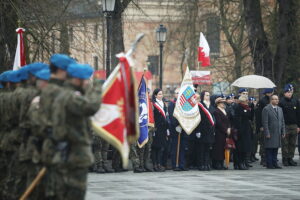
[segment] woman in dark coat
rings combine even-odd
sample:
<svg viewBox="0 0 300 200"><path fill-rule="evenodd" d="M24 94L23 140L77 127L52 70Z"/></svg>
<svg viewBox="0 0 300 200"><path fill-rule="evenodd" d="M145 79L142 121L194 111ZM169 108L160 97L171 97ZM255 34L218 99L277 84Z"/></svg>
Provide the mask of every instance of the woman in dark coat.
<svg viewBox="0 0 300 200"><path fill-rule="evenodd" d="M194 131L192 137L195 137L196 143L196 149L197 163L199 170L203 171L207 171L211 169L210 162L210 149L214 141L214 120L211 114L207 108L202 104L198 103L199 110L201 118L201 120L199 124L195 130Z"/></svg>
<svg viewBox="0 0 300 200"><path fill-rule="evenodd" d="M155 89L153 93L152 99L153 103L153 109L155 125L155 131L153 135L152 151L152 155L153 165L155 171L165 171L164 167L162 166L163 162L163 154L167 141L168 129L167 112L167 108L164 103L163 100L163 94L161 89Z"/></svg>
<svg viewBox="0 0 300 200"><path fill-rule="evenodd" d="M251 121L253 118L253 113L249 105L248 104L248 97L245 95L241 95L239 98L239 102L235 108L234 122L234 126L237 130L238 135L237 133L236 149L234 153L234 168L237 169L243 170L248 169L249 165L246 161L247 155L249 155L252 151L252 132Z"/></svg>
<svg viewBox="0 0 300 200"><path fill-rule="evenodd" d="M231 131L230 126L230 121L228 116L225 110L225 103L226 99L220 97L216 99L216 105L217 107L214 113L215 121L216 119L215 131L216 135L215 136L215 142L213 146L212 152L213 168L219 170L224 169L228 169L224 167L224 161L225 157L224 153L227 135L229 135Z"/></svg>

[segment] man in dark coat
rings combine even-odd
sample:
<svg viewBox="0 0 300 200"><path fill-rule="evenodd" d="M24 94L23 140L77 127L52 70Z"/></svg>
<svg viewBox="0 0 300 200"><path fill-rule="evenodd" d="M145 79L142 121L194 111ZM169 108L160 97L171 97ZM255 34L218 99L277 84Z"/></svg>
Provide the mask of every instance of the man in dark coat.
<svg viewBox="0 0 300 200"><path fill-rule="evenodd" d="M262 111L266 105L267 106L270 102L270 96L273 94L274 90L273 88L267 88L263 90L263 92L264 96L260 99L257 105L257 108L255 112L256 126L256 130L259 134L258 133L260 147L259 151L260 157L261 155L261 160L260 164L264 166L266 165L265 160L265 154L264 141L264 137L265 139L262 123Z"/></svg>
<svg viewBox="0 0 300 200"><path fill-rule="evenodd" d="M297 133L299 133L300 131L300 104L298 100L293 97L294 88L291 84L287 84L284 89L284 96L280 100L279 106L282 108L284 116L286 128L286 137L282 139L282 161L284 166L296 166L297 164L293 159L295 151L297 137Z"/></svg>
<svg viewBox="0 0 300 200"><path fill-rule="evenodd" d="M271 98L271 103L266 106L263 110L262 115L262 123L264 131L265 138L264 143L265 141L266 156L267 168L270 169L278 169L282 168L277 164L277 158L278 148L281 147L281 138L285 136L285 125L283 113L282 109L278 106L279 99L277 95L273 95L269 98Z"/></svg>

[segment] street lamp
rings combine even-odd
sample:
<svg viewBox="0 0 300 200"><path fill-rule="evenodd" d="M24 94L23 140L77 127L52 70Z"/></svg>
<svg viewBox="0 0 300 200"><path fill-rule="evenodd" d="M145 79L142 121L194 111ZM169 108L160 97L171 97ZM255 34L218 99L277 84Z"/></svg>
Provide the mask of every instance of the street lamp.
<svg viewBox="0 0 300 200"><path fill-rule="evenodd" d="M107 34L107 43L106 48L107 46L106 53L106 77L107 79L110 74L110 66L111 62L110 57L110 44L111 26L111 22L110 24L112 14L114 10L115 4L115 0L102 0L103 12L106 18Z"/></svg>
<svg viewBox="0 0 300 200"><path fill-rule="evenodd" d="M163 72L162 68L163 54L163 44L166 40L167 28L162 25L160 25L156 30L156 39L159 44L160 52L160 65L159 72L160 76L159 83L160 88L162 89Z"/></svg>

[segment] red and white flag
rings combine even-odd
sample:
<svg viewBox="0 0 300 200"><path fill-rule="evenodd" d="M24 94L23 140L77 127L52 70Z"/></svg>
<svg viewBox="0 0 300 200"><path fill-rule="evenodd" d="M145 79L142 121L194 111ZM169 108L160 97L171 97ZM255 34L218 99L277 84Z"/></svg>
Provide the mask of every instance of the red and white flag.
<svg viewBox="0 0 300 200"><path fill-rule="evenodd" d="M17 46L15 56L13 68L13 70L16 70L25 65L26 65L26 59L25 54L24 41L23 34L25 31L26 30L22 28L18 28L17 30L16 28L17 36Z"/></svg>
<svg viewBox="0 0 300 200"><path fill-rule="evenodd" d="M136 142L139 137L139 114L137 89L133 71L130 67L126 57L120 57L118 65L110 75L103 86L102 95L102 103L99 110L91 119L94 130L105 140L116 148L120 152L122 159L124 168L127 168L129 155L129 144Z"/></svg>
<svg viewBox="0 0 300 200"><path fill-rule="evenodd" d="M198 62L201 62L201 66L204 67L212 65L210 63L210 58L209 56L210 52L210 48L208 43L202 32L200 32L199 46L198 49Z"/></svg>

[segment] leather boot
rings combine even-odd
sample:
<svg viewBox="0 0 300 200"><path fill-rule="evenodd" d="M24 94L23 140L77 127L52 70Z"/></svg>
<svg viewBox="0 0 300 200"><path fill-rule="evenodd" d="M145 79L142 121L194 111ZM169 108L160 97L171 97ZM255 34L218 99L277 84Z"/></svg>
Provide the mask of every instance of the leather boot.
<svg viewBox="0 0 300 200"><path fill-rule="evenodd" d="M282 158L282 164L285 166L289 166L289 163L287 158Z"/></svg>
<svg viewBox="0 0 300 200"><path fill-rule="evenodd" d="M293 159L292 158L288 158L288 162L289 166L297 166L297 162L293 161Z"/></svg>

